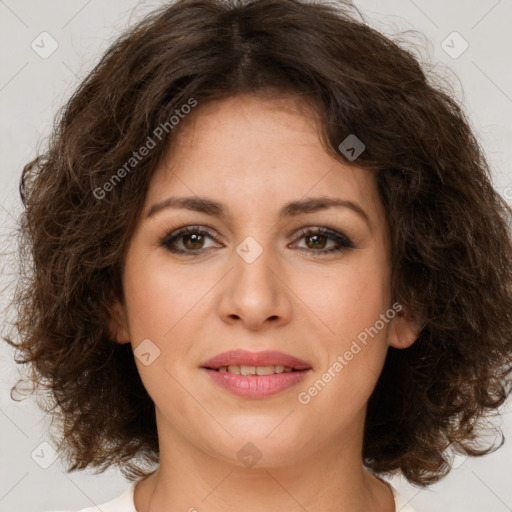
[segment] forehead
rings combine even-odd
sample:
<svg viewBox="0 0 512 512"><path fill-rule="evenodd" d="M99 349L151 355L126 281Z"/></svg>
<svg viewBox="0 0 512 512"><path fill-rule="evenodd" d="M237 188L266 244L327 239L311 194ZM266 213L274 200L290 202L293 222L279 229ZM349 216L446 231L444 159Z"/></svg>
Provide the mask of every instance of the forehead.
<svg viewBox="0 0 512 512"><path fill-rule="evenodd" d="M249 95L240 95L198 106L180 128L172 142L166 157L152 179L146 204L146 212L151 203L163 200L168 195L207 196L226 203L236 209L250 211L254 214L264 211L277 211L282 204L308 196L325 196L342 198L358 202L373 219L373 224L384 216L372 172L335 159L324 149L319 134L320 129L319 114L312 105L297 97L287 96L271 100Z"/></svg>

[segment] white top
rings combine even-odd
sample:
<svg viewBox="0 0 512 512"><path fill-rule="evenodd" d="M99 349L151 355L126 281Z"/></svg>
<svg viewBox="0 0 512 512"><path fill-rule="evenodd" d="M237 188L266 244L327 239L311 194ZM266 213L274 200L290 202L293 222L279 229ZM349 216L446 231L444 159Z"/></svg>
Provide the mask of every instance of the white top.
<svg viewBox="0 0 512 512"><path fill-rule="evenodd" d="M134 481L125 492L116 498L106 503L97 506L93 506L79 511L77 512L98 512L98 507L103 512L137 512L134 503L134 490L138 481ZM396 512L415 512L408 502L405 497L400 494L389 482L386 482L390 487L395 498L395 504ZM57 511L60 512L74 512L72 511Z"/></svg>

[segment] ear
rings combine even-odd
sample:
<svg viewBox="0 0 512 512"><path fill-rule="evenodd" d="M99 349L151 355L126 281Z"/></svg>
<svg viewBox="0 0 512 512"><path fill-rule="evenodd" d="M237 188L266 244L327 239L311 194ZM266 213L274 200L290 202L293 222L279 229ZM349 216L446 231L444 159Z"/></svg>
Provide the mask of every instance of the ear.
<svg viewBox="0 0 512 512"><path fill-rule="evenodd" d="M129 343L130 339L128 326L126 309L119 299L115 299L112 303L109 309L108 328L113 341L122 344Z"/></svg>
<svg viewBox="0 0 512 512"><path fill-rule="evenodd" d="M421 326L417 320L408 309L402 306L400 310L397 311L395 317L390 322L388 333L388 344L394 348L403 349L407 348L415 342L421 330Z"/></svg>

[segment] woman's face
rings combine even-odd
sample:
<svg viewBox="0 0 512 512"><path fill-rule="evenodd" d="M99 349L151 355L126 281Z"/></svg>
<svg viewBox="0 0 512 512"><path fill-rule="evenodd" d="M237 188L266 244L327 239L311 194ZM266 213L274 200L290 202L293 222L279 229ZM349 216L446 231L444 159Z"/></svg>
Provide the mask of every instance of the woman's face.
<svg viewBox="0 0 512 512"><path fill-rule="evenodd" d="M360 450L366 404L381 371L389 344L403 349L414 341L411 323L396 304L394 309L390 292L391 260L385 215L372 173L334 159L322 148L312 110L292 97L272 101L240 96L198 107L184 125L168 158L152 178L141 218L129 245L123 277L125 305L115 305L118 342L132 342L141 378L156 407L161 450L168 443L191 447L216 458L247 465L250 459L268 467L321 456L324 450ZM239 349L249 353L216 358L220 354ZM258 359L263 351L275 352Z"/></svg>

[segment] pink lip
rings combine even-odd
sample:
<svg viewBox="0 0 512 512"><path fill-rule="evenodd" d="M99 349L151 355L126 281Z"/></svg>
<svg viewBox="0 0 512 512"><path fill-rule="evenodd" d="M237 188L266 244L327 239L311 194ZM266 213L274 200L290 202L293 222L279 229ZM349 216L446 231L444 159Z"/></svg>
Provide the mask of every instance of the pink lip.
<svg viewBox="0 0 512 512"><path fill-rule="evenodd" d="M281 392L301 382L311 370L305 370L269 375L265 376L251 375L246 376L233 374L210 369L204 369L216 384L230 392L241 397L254 399L267 397Z"/></svg>
<svg viewBox="0 0 512 512"><path fill-rule="evenodd" d="M222 353L203 363L202 368L217 369L223 366L235 365L256 366L285 366L290 367L296 370L303 370L310 369L311 365L306 362L288 354L276 351L268 351L252 352L244 350L234 350Z"/></svg>
<svg viewBox="0 0 512 512"><path fill-rule="evenodd" d="M238 396L255 399L267 397L281 392L299 383L311 370L311 366L306 362L287 354L275 351L248 352L242 349L222 353L205 362L202 367L214 382L224 389ZM257 366L286 366L292 368L296 371L263 376L255 375L239 375L217 371L219 367L232 365Z"/></svg>

